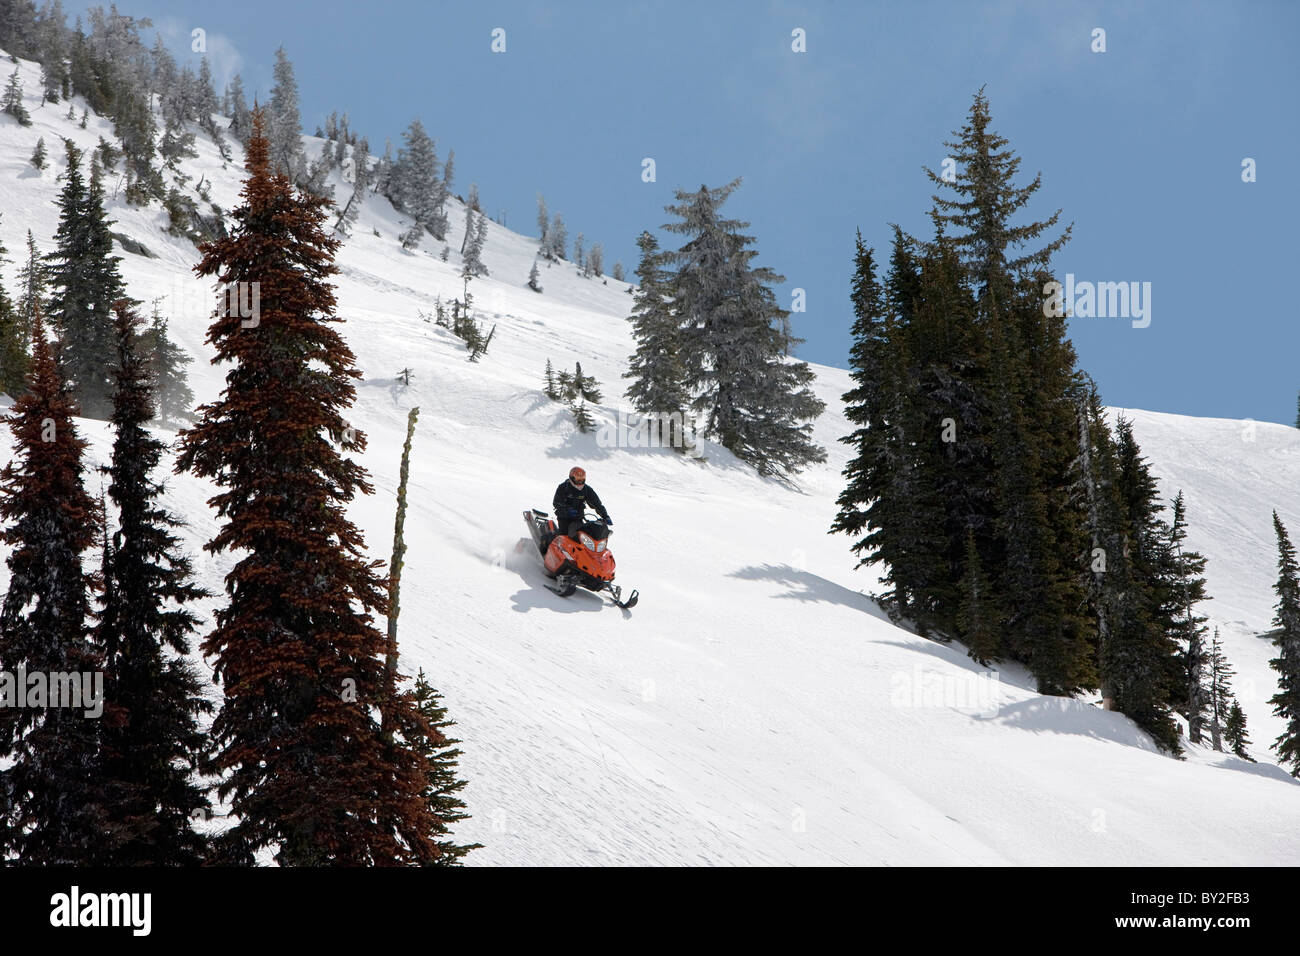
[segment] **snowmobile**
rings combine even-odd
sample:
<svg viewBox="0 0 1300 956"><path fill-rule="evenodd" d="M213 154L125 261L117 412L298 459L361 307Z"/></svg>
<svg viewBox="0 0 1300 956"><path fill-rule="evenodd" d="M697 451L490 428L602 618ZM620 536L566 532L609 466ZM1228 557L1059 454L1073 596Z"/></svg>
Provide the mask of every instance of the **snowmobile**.
<svg viewBox="0 0 1300 956"><path fill-rule="evenodd" d="M545 573L556 581L555 585L545 585L548 589L563 597L571 596L579 586L594 592L607 591L615 605L623 609L629 609L636 605L640 594L635 590L623 601L621 588L613 583L615 572L615 560L609 549L609 538L613 531L601 521L585 516L576 540L558 532L557 524L542 511L534 509L523 513L533 541L542 557Z"/></svg>

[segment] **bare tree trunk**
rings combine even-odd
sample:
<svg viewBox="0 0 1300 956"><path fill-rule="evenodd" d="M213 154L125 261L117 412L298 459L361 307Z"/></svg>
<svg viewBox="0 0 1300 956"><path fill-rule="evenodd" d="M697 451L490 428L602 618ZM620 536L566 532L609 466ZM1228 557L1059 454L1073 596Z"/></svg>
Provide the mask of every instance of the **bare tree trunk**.
<svg viewBox="0 0 1300 956"><path fill-rule="evenodd" d="M388 709L387 704L395 698L397 690L398 640L398 619L400 608L400 581L406 547L404 540L404 523L407 505L407 490L411 446L419 411L418 407L412 407L408 414L407 432L401 459L392 555L390 565L385 678L384 689L385 705L381 710L381 725ZM384 728L388 733L392 728Z"/></svg>

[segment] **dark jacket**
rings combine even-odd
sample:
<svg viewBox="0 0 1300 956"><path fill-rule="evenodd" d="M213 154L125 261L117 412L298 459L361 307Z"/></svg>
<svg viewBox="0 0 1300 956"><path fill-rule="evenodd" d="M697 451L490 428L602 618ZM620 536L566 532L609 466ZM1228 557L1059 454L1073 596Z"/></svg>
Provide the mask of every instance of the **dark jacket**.
<svg viewBox="0 0 1300 956"><path fill-rule="evenodd" d="M585 484L580 488L567 479L558 486L553 499L553 509L561 523L583 518L584 506L593 509L604 519L608 519L609 515L595 491L590 486Z"/></svg>

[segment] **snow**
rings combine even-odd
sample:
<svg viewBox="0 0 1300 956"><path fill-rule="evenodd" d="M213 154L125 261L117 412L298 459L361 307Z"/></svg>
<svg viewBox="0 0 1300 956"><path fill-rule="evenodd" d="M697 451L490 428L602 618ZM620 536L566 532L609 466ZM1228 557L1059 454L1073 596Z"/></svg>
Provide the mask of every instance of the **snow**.
<svg viewBox="0 0 1300 956"><path fill-rule="evenodd" d="M400 636L405 672L424 667L458 722L470 813L455 835L484 844L469 864L1290 864L1300 857L1300 792L1265 749L1281 729L1265 701L1276 691L1267 639L1276 566L1270 511L1300 533L1300 432L1284 426L1126 411L1167 496L1187 494L1191 545L1207 555L1211 623L1221 628L1260 764L1195 748L1186 762L1164 756L1127 720L1088 701L1041 697L1021 668L979 669L958 646L942 646L891 625L868 597L875 575L855 569L847 538L828 535L845 461L844 370L817 366L816 391L829 404L815 431L831 457L789 486L759 478L715 445L704 442L705 464L663 450L603 447L540 391L546 358L562 369L579 361L602 385L606 403L591 410L602 424L616 420L630 351L628 284L581 277L571 263L540 266L542 295L525 287L538 242L490 222L484 260L492 274L471 284L475 303L498 327L487 357L471 365L460 341L417 315L459 294L461 204L448 208L450 261L430 236L415 253L399 247L406 219L372 194L339 257L338 297L343 330L365 374L354 413L378 492L352 509L374 555L387 559L407 408L422 408L413 451ZM643 594L637 609L623 613L583 591L565 600L545 590L538 558L517 551L526 507L548 508L553 488L579 462L614 515L618 582ZM43 253L53 248L62 136L92 149L112 124L92 116L85 131L65 119L66 103L38 108L39 70L26 61L20 66L34 127L0 116L0 238L18 261L30 227ZM165 212L127 207L119 197L109 207L116 226L160 258L119 253L132 296L147 302L160 295L175 339L196 357L190 381L200 401L216 397L223 377L204 343L210 297L193 275L194 247L165 233ZM229 561L199 550L215 529L205 482L178 475L168 479L167 504L189 521L187 544L204 585L217 592ZM223 209L233 209L243 173L198 132L199 157L185 167ZM96 462L106 459L111 436L103 423L83 422ZM43 134L52 165L39 175L26 160ZM4 281L14 289L19 262L3 264Z"/></svg>

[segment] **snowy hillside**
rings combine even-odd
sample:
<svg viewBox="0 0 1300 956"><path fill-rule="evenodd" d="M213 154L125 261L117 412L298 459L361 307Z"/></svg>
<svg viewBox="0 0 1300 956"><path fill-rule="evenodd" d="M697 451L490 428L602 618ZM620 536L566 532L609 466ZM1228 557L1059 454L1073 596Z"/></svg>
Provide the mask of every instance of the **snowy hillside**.
<svg viewBox="0 0 1300 956"><path fill-rule="evenodd" d="M1290 864L1300 857L1300 790L1265 750L1279 729L1265 701L1275 690L1267 640L1275 556L1270 511L1300 530L1300 432L1287 427L1127 411L1168 497L1181 487L1188 498L1191 545L1207 555L1211 624L1221 626L1260 764L1195 749L1184 762L1162 756L1128 720L1085 701L1040 697L1020 669L986 672L963 653L893 627L866 596L876 581L854 567L846 538L828 535L846 449L835 440L848 430L839 401L848 373L819 366L816 389L829 406L816 431L831 460L802 476L797 489L762 479L707 442L705 465L662 450L610 447L575 431L570 413L540 392L545 361L567 368L577 361L602 384L606 404L592 410L602 424L616 420L631 341L625 317L632 301L626 283L581 277L570 263L541 268L542 295L525 288L537 241L491 225L483 260L491 272L470 289L497 329L487 357L471 365L461 342L416 314L461 292L459 248L465 209L452 202L449 262L431 237L417 252L404 252L397 238L409 225L381 196L370 196L339 258L338 296L345 334L365 374L354 413L378 493L352 509L376 558L390 553L397 468L408 407L422 409L413 454L401 625L404 670L424 667L458 722L470 814L455 836L484 845L469 864ZM639 607L624 613L583 591L565 600L547 591L536 555L516 552L526 507L548 508L555 485L579 462L614 516L619 582L642 591ZM0 239L16 259L30 228L44 253L52 249L64 136L88 150L113 131L93 116L84 131L29 93L32 128L0 115ZM119 252L131 295L146 302L162 295L174 338L196 358L190 381L201 402L217 395L225 370L210 366L204 339L211 296L189 270L198 257L190 243L166 235L163 210L130 208L118 197L109 207L116 226L157 258ZM189 521L189 547L205 586L219 592L227 562L199 551L214 527L203 482L170 477L167 503ZM234 208L242 174L199 132L200 157L186 167L224 210ZM110 435L102 423L85 422L97 461L107 456ZM39 174L27 161L43 135L52 165ZM21 65L26 90L40 90L36 64ZM18 265L8 262L3 279L13 289Z"/></svg>

